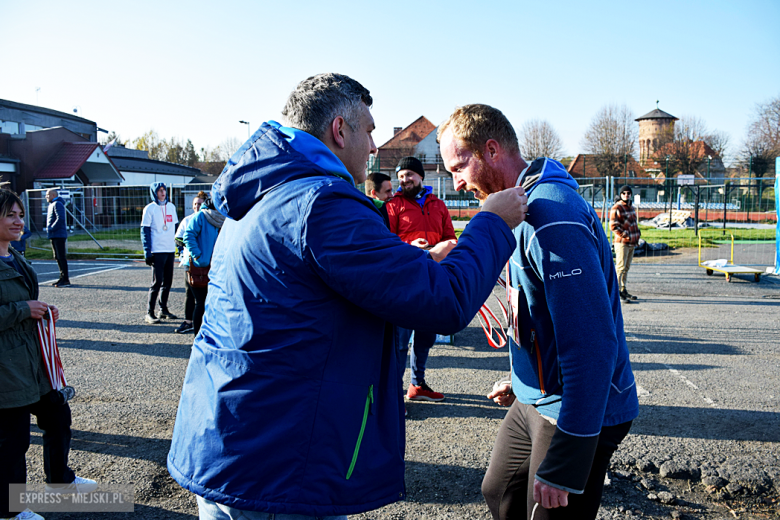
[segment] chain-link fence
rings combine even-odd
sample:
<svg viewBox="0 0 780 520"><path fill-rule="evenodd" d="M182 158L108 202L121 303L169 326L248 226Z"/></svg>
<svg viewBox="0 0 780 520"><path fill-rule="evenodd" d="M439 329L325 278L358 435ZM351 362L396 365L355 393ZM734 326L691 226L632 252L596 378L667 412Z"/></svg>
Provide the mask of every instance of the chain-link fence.
<svg viewBox="0 0 780 520"><path fill-rule="evenodd" d="M612 238L609 226L609 211L616 201L621 187L625 185L631 186L644 244L637 250L636 261L653 261L663 257L664 261L695 265L699 260L699 242L701 237L701 261L732 260L731 250L732 236L734 241L733 263L747 266L774 266L777 216L773 178L728 178L719 184L712 184L701 178L675 178L665 181L643 178L579 178L580 193L596 210L602 220L606 233Z"/></svg>

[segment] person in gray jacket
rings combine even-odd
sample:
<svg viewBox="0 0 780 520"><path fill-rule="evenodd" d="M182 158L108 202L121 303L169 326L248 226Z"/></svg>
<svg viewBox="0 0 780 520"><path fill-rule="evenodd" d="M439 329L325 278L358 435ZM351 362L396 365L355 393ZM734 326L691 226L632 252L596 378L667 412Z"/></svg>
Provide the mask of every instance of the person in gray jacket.
<svg viewBox="0 0 780 520"><path fill-rule="evenodd" d="M69 280L68 265L66 255L66 245L68 234L66 219L66 213L63 199L59 195L57 189L49 189L46 194L46 198L48 202L47 219L46 229L47 235L51 242L53 254L57 262L59 268L60 274L59 280L52 284L54 287L67 287L71 285Z"/></svg>

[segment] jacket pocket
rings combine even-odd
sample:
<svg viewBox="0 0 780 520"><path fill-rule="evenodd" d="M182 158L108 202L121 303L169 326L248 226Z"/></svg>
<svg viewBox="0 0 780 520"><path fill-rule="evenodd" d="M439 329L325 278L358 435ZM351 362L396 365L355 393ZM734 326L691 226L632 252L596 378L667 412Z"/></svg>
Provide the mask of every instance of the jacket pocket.
<svg viewBox="0 0 780 520"><path fill-rule="evenodd" d="M373 394L373 385L369 385L368 392L366 399L362 423L354 450L351 462L346 475L346 479L349 480L352 474L357 461L358 456L370 410L374 399Z"/></svg>
<svg viewBox="0 0 780 520"><path fill-rule="evenodd" d="M547 393L545 389L544 382L544 374L541 350L539 349L538 339L536 334L535 329L531 329L531 338L532 350L534 351L535 355L539 384L539 388L542 395L546 395Z"/></svg>

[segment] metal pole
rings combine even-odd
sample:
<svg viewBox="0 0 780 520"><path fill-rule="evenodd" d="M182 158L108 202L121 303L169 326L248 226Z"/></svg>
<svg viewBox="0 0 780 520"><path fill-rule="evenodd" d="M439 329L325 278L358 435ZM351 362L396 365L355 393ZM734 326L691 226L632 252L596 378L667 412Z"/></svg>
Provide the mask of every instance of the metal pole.
<svg viewBox="0 0 780 520"><path fill-rule="evenodd" d="M669 202L668 225L668 230L671 231L672 217L672 203L671 182L669 178L668 172L668 168L669 156L666 156L666 178L668 187L667 194Z"/></svg>
<svg viewBox="0 0 780 520"><path fill-rule="evenodd" d="M746 206L747 214L747 221L750 222L750 202L752 202L751 192L752 172L752 155L750 156L749 171L747 198Z"/></svg>
<svg viewBox="0 0 780 520"><path fill-rule="evenodd" d="M723 226L724 236L725 234L726 228L727 212L726 207L728 191L729 191L728 185L728 181L727 180L724 184L723 208Z"/></svg>
<svg viewBox="0 0 780 520"><path fill-rule="evenodd" d="M700 187L698 184L695 188L695 233L697 237L699 234L699 207L700 191Z"/></svg>

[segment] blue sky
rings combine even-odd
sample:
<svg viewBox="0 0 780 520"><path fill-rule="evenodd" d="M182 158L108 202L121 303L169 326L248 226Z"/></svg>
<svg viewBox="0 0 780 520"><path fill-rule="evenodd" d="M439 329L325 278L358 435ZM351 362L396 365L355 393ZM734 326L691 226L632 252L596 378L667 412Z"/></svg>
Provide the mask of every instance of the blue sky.
<svg viewBox="0 0 780 520"><path fill-rule="evenodd" d="M780 95L780 2L775 0L618 2L526 1L463 2L459 1L327 2L301 1L137 2L117 3L0 0L0 16L4 47L0 57L0 98L26 103L39 105L68 112L78 105L81 115L129 140L153 128L163 137L190 138L197 148L216 145L229 137L246 139L246 127L237 121L249 120L254 131L263 120L278 119L286 97L299 81L316 73L334 71L352 76L373 92L377 145L391 138L393 126L406 126L422 114L438 125L457 105L478 102L501 108L518 130L528 118L547 119L560 134L569 155L582 151L581 140L591 118L605 103L626 103L637 117L655 108L656 99L662 109L677 116L700 116L712 128L730 133L733 151L741 143L754 105Z"/></svg>

